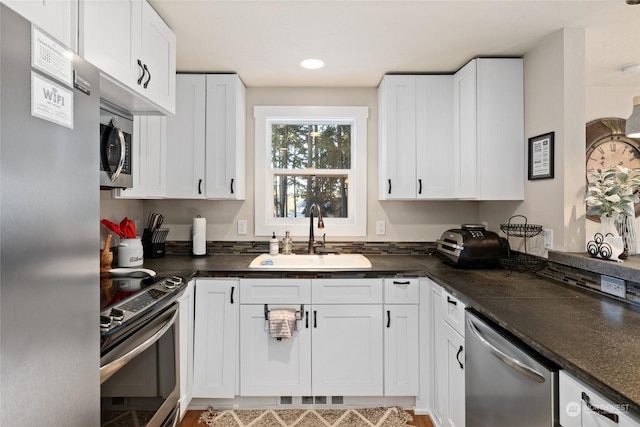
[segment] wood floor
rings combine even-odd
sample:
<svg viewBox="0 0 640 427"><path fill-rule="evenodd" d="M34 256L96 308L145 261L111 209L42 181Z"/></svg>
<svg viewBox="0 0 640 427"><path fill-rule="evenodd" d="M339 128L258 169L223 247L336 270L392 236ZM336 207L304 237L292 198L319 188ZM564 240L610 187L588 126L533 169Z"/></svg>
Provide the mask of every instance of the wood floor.
<svg viewBox="0 0 640 427"><path fill-rule="evenodd" d="M203 427L203 424L198 424L198 422L200 415L203 411L197 410L188 410L185 415L181 422L180 427ZM413 421L408 424L410 425L420 427L434 427L429 417L425 415L414 415L412 411L408 411L413 417Z"/></svg>

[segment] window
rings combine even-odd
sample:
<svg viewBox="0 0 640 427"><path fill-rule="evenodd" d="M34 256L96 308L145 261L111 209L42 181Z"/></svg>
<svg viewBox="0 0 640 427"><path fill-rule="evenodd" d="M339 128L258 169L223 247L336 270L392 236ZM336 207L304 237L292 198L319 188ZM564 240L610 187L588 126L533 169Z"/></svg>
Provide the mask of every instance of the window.
<svg viewBox="0 0 640 427"><path fill-rule="evenodd" d="M367 140L366 131L367 107L302 107L256 106L254 110L255 124L255 188L256 236L270 236L273 231L280 236L289 230L293 236L306 236L309 232L308 210L315 203L321 209L325 224L323 232L330 236L366 236L366 150Z"/></svg>

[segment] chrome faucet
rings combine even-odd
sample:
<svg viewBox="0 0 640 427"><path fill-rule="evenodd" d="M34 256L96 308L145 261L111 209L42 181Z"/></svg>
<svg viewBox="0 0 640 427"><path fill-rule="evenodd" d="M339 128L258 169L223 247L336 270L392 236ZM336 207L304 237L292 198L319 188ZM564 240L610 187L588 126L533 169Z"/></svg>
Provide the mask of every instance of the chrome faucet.
<svg viewBox="0 0 640 427"><path fill-rule="evenodd" d="M314 235L313 212L314 208L316 209L318 217L318 229L324 229L324 225L321 210L319 206L314 202L309 209L310 225L309 239L308 252L310 254L315 254L315 247L324 245L324 242L316 244Z"/></svg>

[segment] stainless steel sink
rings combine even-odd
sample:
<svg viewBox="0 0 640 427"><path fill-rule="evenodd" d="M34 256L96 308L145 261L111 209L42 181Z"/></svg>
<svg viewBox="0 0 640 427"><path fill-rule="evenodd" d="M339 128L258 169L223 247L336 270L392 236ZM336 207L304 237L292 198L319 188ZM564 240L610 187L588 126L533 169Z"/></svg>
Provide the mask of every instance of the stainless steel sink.
<svg viewBox="0 0 640 427"><path fill-rule="evenodd" d="M250 263L249 268L254 269L338 269L348 269L352 268L357 269L371 268L371 262L364 256L360 254L302 254L284 255L280 254L276 255L263 254L258 256Z"/></svg>

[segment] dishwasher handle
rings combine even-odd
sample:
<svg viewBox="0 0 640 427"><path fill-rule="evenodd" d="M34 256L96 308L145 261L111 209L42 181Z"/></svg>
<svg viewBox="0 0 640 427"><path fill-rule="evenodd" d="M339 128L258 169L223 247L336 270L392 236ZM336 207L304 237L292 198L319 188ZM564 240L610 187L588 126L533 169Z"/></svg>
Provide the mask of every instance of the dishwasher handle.
<svg viewBox="0 0 640 427"><path fill-rule="evenodd" d="M471 331L484 347L488 349L491 354L508 366L536 382L541 383L545 383L545 377L540 373L525 365L521 362L498 349L485 338L481 334L471 319L467 316L467 323Z"/></svg>

